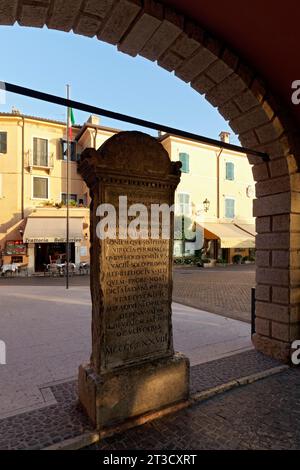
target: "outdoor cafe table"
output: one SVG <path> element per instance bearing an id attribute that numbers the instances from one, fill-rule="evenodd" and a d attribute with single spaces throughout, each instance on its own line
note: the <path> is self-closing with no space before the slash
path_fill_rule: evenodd
<path id="1" fill-rule="evenodd" d="M 3 264 L 1 268 L 2 275 L 3 274 L 5 274 L 7 272 L 17 272 L 18 270 L 18 265 L 13 263 L 14 264 Z"/>

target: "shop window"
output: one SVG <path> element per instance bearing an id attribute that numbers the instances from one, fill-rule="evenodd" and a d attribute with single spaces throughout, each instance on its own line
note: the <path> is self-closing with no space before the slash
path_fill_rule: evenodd
<path id="1" fill-rule="evenodd" d="M 21 256 L 12 256 L 11 258 L 11 262 L 12 264 L 17 263 L 23 263 L 23 257 Z"/>

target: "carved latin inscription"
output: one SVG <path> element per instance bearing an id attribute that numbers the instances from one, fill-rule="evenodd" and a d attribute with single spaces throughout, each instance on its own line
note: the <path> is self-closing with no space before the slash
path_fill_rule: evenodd
<path id="1" fill-rule="evenodd" d="M 119 239 L 114 240 L 109 238 L 103 241 L 102 251 L 103 285 L 105 325 L 104 355 L 107 368 L 150 357 L 166 355 L 171 352 L 171 323 L 170 300 L 171 293 L 170 286 L 170 240 L 156 239 Z M 169 193 L 161 191 L 153 195 L 153 191 L 133 191 L 128 188 L 117 188 L 107 189 L 105 200 L 117 207 L 119 195 L 126 195 L 128 199 L 128 204 L 142 203 L 150 209 L 151 204 L 169 203 Z"/>

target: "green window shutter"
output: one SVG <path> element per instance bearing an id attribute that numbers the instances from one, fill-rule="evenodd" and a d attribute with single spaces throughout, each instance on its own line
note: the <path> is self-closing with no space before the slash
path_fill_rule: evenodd
<path id="1" fill-rule="evenodd" d="M 230 180 L 233 181 L 234 179 L 234 164 L 231 162 L 226 162 L 226 180 Z"/>
<path id="2" fill-rule="evenodd" d="M 188 194 L 187 194 L 182 193 L 178 194 L 178 202 L 180 210 L 180 214 L 185 215 L 189 215 L 190 211 L 190 195 Z"/>
<path id="3" fill-rule="evenodd" d="M 76 161 L 78 160 L 77 155 L 77 142 L 73 141 L 71 142 L 70 143 L 70 160 L 72 161 Z M 62 148 L 62 158 L 63 160 L 67 160 L 67 141 L 63 139 L 61 140 Z"/>
<path id="4" fill-rule="evenodd" d="M 233 219 L 235 216 L 235 200 L 233 199 L 228 199 L 230 198 L 226 199 L 225 200 L 225 217 L 228 218 Z"/>
<path id="5" fill-rule="evenodd" d="M 7 153 L 7 132 L 0 132 L 0 153 L 5 154 Z"/>
<path id="6" fill-rule="evenodd" d="M 77 146 L 75 141 L 74 140 L 71 144 L 71 161 L 76 161 L 77 159 Z"/>
<path id="7" fill-rule="evenodd" d="M 67 149 L 66 140 L 62 139 L 61 140 L 61 158 L 62 160 L 66 160 L 67 158 Z"/>
<path id="8" fill-rule="evenodd" d="M 179 161 L 182 163 L 181 172 L 185 173 L 189 173 L 189 154 L 185 153 L 179 153 Z"/>

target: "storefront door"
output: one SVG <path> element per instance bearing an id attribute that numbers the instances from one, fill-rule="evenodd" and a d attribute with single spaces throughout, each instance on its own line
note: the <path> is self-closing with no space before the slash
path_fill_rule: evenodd
<path id="1" fill-rule="evenodd" d="M 41 243 L 39 244 L 35 244 L 35 272 L 44 272 L 46 266 L 51 262 L 56 262 L 54 261 L 63 262 L 66 260 L 66 243 Z M 70 243 L 70 262 L 75 262 L 75 243 Z"/>

